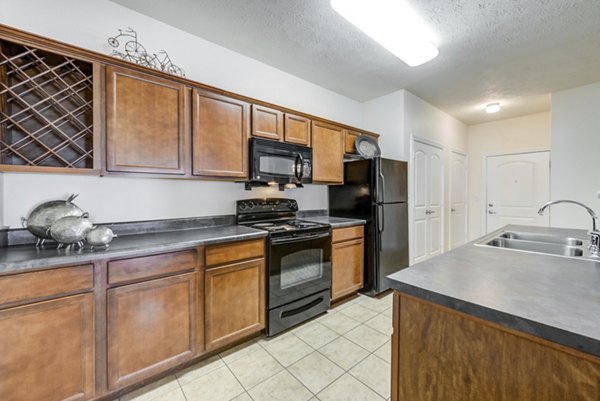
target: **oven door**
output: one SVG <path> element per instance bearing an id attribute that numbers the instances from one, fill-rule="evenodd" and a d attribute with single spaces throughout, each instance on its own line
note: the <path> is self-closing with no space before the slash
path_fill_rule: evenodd
<path id="1" fill-rule="evenodd" d="M 331 237 L 330 232 L 305 234 L 292 237 L 271 238 L 269 252 L 269 308 L 272 309 L 299 299 L 331 288 Z"/>

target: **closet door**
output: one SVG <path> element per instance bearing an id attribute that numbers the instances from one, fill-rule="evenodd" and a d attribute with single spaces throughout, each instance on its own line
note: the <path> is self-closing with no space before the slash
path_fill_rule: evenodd
<path id="1" fill-rule="evenodd" d="M 443 247 L 443 229 L 442 214 L 444 198 L 443 193 L 443 150 L 435 146 L 415 140 L 413 148 L 413 245 L 412 253 L 414 264 L 442 253 Z"/>

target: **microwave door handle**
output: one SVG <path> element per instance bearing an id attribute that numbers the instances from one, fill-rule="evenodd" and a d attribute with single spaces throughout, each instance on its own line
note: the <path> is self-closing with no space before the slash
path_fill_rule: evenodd
<path id="1" fill-rule="evenodd" d="M 302 155 L 298 152 L 296 159 L 295 172 L 294 170 L 295 176 L 299 181 L 301 181 L 304 173 L 304 161 Z"/>

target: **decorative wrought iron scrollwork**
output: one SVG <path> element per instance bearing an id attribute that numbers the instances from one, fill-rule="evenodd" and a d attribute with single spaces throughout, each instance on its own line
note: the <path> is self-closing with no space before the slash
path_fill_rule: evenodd
<path id="1" fill-rule="evenodd" d="M 165 50 L 160 50 L 158 55 L 154 53 L 148 53 L 144 46 L 138 41 L 137 32 L 130 27 L 125 31 L 119 29 L 119 34 L 113 37 L 108 38 L 109 45 L 118 49 L 112 51 L 111 55 L 136 64 L 169 73 L 170 74 L 185 77 L 185 73 L 183 69 L 173 63 Z"/>

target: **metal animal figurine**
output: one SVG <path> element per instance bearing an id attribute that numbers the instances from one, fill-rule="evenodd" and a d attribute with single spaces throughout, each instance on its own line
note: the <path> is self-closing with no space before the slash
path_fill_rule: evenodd
<path id="1" fill-rule="evenodd" d="M 58 244 L 57 250 L 66 245 L 69 247 L 74 244 L 81 248 L 84 246 L 84 241 L 88 232 L 91 230 L 93 225 L 89 218 L 89 214 L 87 212 L 78 217 L 72 216 L 64 217 L 54 222 L 48 231 L 50 235 Z"/>
<path id="2" fill-rule="evenodd" d="M 86 234 L 86 242 L 91 245 L 91 249 L 93 250 L 97 247 L 104 247 L 106 250 L 113 239 L 117 237 L 109 227 L 103 226 L 95 226 Z"/>
<path id="3" fill-rule="evenodd" d="M 42 246 L 47 240 L 52 239 L 49 229 L 54 222 L 64 217 L 78 217 L 83 215 L 83 210 L 71 202 L 79 195 L 73 194 L 66 200 L 56 200 L 43 203 L 32 210 L 28 218 L 21 218 L 23 227 L 28 229 L 32 234 L 38 238 L 36 247 Z"/>

